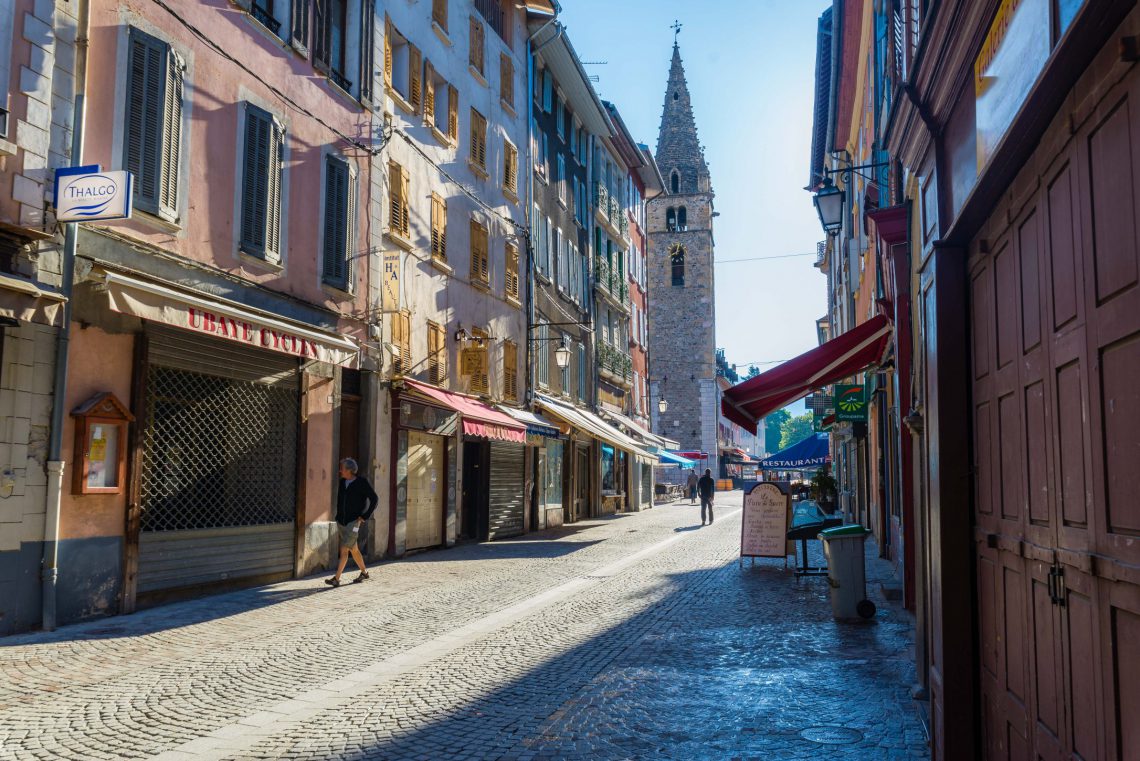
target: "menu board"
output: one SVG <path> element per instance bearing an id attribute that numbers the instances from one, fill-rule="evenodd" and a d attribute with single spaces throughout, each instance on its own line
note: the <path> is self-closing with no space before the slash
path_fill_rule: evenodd
<path id="1" fill-rule="evenodd" d="M 744 507 L 742 520 L 741 557 L 768 557 L 781 558 L 786 557 L 789 503 L 789 496 L 775 483 L 759 483 L 744 496 Z"/>

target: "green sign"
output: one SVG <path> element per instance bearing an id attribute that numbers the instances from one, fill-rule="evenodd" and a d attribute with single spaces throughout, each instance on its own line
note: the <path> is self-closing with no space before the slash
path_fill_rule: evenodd
<path id="1" fill-rule="evenodd" d="M 813 430 L 816 432 L 825 432 L 830 431 L 834 422 L 833 412 L 824 413 L 813 413 Z"/>
<path id="2" fill-rule="evenodd" d="M 835 391 L 836 421 L 867 421 L 867 404 L 864 385 L 840 385 L 836 384 Z"/>

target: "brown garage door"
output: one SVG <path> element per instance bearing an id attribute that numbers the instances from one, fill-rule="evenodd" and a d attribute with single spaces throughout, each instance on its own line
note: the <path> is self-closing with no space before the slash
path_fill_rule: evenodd
<path id="1" fill-rule="evenodd" d="M 1052 129 L 972 248 L 970 280 L 976 546 L 983 741 L 987 759 L 1140 758 L 1140 498 L 1140 215 L 1140 78 L 1133 72 L 1078 118 L 1076 134 Z"/>

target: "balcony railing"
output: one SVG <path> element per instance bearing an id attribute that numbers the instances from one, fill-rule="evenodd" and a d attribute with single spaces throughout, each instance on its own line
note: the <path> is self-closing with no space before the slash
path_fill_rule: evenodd
<path id="1" fill-rule="evenodd" d="M 630 355 L 619 349 L 603 342 L 599 342 L 597 353 L 598 366 L 600 370 L 623 381 L 628 381 L 632 379 L 632 359 Z"/>
<path id="2" fill-rule="evenodd" d="M 603 212 L 603 214 L 608 213 L 609 203 L 609 195 L 608 190 L 605 185 L 599 182 L 595 182 L 595 204 L 597 208 Z"/>
<path id="3" fill-rule="evenodd" d="M 595 259 L 595 281 L 597 285 L 607 290 L 610 290 L 611 270 L 609 262 L 603 257 L 597 256 Z"/>

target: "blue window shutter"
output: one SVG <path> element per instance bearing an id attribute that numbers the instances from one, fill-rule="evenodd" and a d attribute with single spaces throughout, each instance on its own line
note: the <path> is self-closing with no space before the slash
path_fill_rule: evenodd
<path id="1" fill-rule="evenodd" d="M 269 114 L 254 106 L 246 104 L 245 143 L 243 169 L 241 215 L 241 247 L 243 251 L 259 256 L 265 256 L 266 244 L 268 195 L 268 187 L 272 123 Z"/>
<path id="2" fill-rule="evenodd" d="M 128 78 L 125 124 L 124 165 L 134 176 L 134 199 L 136 208 L 157 214 L 161 180 L 160 164 L 162 104 L 164 98 L 167 46 L 156 38 L 131 28 L 129 40 Z"/>
<path id="3" fill-rule="evenodd" d="M 328 156 L 326 161 L 325 206 L 323 237 L 323 278 L 326 283 L 343 289 L 347 284 L 347 267 L 351 234 L 349 227 L 354 212 L 355 199 L 350 186 L 350 172 L 348 164 L 339 158 Z"/>

